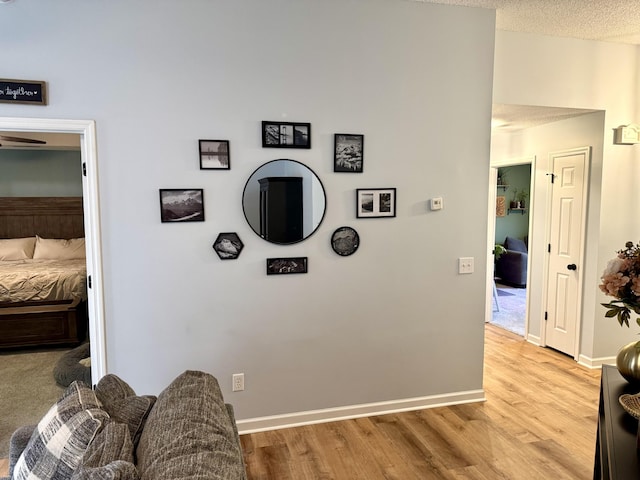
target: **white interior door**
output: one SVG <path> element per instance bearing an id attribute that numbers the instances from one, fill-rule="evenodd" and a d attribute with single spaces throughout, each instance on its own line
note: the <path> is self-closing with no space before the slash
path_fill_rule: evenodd
<path id="1" fill-rule="evenodd" d="M 551 218 L 548 253 L 548 274 L 545 321 L 545 344 L 562 352 L 576 357 L 579 334 L 580 305 L 582 282 L 582 268 L 585 224 L 587 175 L 590 156 L 590 148 L 586 147 L 563 152 L 551 154 L 551 163 L 553 170 L 551 194 Z"/>

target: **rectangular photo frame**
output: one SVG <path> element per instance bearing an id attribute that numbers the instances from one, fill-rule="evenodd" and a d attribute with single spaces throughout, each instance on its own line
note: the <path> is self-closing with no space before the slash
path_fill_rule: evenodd
<path id="1" fill-rule="evenodd" d="M 266 258 L 266 271 L 267 275 L 294 274 L 307 273 L 308 265 L 308 261 L 307 257 L 289 257 L 285 258 Z"/>
<path id="2" fill-rule="evenodd" d="M 262 148 L 286 148 L 311 149 L 311 123 L 305 123 L 283 122 L 271 121 L 262 121 Z"/>
<path id="3" fill-rule="evenodd" d="M 230 170 L 230 155 L 229 140 L 199 140 L 199 148 L 200 170 Z"/>
<path id="4" fill-rule="evenodd" d="M 383 218 L 396 216 L 396 188 L 377 188 L 373 189 L 356 189 L 356 204 L 357 218 Z"/>
<path id="5" fill-rule="evenodd" d="M 364 135 L 360 134 L 334 134 L 334 172 L 359 173 L 363 173 L 363 157 Z"/>
<path id="6" fill-rule="evenodd" d="M 166 223 L 195 222 L 205 221 L 204 210 L 203 189 L 159 189 L 160 202 L 161 222 Z"/>

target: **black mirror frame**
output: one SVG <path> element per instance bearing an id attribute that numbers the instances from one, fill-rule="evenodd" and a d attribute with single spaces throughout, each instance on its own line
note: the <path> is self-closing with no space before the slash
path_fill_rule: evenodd
<path id="1" fill-rule="evenodd" d="M 242 200 L 242 207 L 244 216 L 247 223 L 253 232 L 261 239 L 275 245 L 287 246 L 296 244 L 308 239 L 319 229 L 326 215 L 327 207 L 327 194 L 323 183 L 315 171 L 305 164 L 296 160 L 284 158 L 271 160 L 260 165 L 250 174 L 243 189 Z M 274 242 L 263 237 L 254 227 L 249 220 L 245 205 L 245 196 L 249 182 L 256 172 L 265 166 L 274 162 L 278 162 L 280 161 L 286 161 L 296 163 L 306 168 L 313 175 L 320 185 L 321 186 L 324 198 L 324 207 L 321 218 L 320 218 L 312 232 L 302 239 L 290 242 Z"/>

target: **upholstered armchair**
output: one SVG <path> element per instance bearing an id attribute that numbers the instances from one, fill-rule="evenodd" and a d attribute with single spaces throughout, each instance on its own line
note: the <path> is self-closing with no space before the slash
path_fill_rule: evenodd
<path id="1" fill-rule="evenodd" d="M 526 243 L 522 240 L 512 237 L 507 236 L 505 240 L 504 246 L 506 250 L 496 261 L 496 276 L 500 278 L 501 282 L 510 285 L 523 288 L 526 287 L 527 275 L 527 271 L 528 251 Z"/>

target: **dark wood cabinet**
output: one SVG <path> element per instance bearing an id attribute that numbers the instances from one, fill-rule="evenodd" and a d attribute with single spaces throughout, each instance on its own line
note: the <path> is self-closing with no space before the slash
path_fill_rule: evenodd
<path id="1" fill-rule="evenodd" d="M 636 480 L 640 478 L 640 461 L 638 452 L 638 421 L 624 411 L 618 400 L 620 396 L 625 393 L 633 394 L 638 393 L 638 387 L 631 386 L 619 373 L 616 367 L 611 365 L 602 365 L 602 371 L 594 472 L 594 480 Z"/>
<path id="2" fill-rule="evenodd" d="M 267 240 L 276 243 L 294 243 L 303 240 L 303 190 L 302 177 L 267 177 L 258 180 L 260 185 L 260 235 Z"/>

